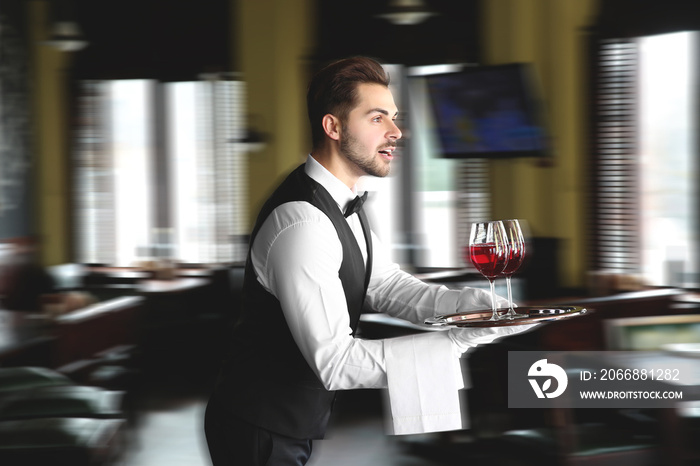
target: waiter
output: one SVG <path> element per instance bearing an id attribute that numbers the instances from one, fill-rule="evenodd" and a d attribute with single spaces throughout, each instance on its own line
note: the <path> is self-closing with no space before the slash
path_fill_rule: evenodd
<path id="1" fill-rule="evenodd" d="M 449 361 L 452 369 L 440 370 L 437 376 L 453 378 L 438 389 L 450 390 L 449 399 L 456 399 L 462 374 L 455 374 L 459 356 L 470 347 L 524 330 L 525 326 L 478 329 L 459 329 L 384 340 L 364 340 L 354 337 L 363 305 L 412 322 L 423 322 L 427 317 L 490 307 L 490 294 L 480 289 L 449 290 L 442 286 L 423 283 L 391 262 L 369 226 L 362 205 L 365 195 L 358 196 L 356 184 L 361 176 L 387 177 L 401 132 L 396 123 L 398 111 L 389 88 L 389 78 L 379 63 L 363 56 L 333 62 L 315 75 L 308 88 L 307 103 L 314 147 L 304 163 L 291 173 L 263 206 L 253 229 L 245 272 L 241 319 L 230 337 L 231 348 L 204 416 L 207 441 L 214 465 L 305 465 L 311 453 L 313 439 L 324 438 L 336 390 L 367 388 L 388 388 L 397 433 L 461 428 L 457 402 L 451 414 L 439 406 L 439 413 L 421 412 L 427 408 L 407 397 L 419 392 L 401 379 L 430 384 L 432 361 Z"/>

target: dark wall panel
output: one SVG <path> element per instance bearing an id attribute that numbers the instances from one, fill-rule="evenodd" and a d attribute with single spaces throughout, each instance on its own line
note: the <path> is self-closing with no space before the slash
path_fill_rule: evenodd
<path id="1" fill-rule="evenodd" d="M 0 5 L 0 239 L 31 235 L 33 214 L 30 138 L 31 123 L 30 118 L 31 102 L 29 92 L 28 51 L 25 2 L 18 0 L 1 0 Z"/>

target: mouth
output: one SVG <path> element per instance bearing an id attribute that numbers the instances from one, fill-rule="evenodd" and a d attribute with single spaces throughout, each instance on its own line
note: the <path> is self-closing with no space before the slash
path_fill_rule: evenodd
<path id="1" fill-rule="evenodd" d="M 393 152 L 396 148 L 394 146 L 390 146 L 385 148 L 378 151 L 380 155 L 387 160 L 391 161 L 394 157 Z"/>

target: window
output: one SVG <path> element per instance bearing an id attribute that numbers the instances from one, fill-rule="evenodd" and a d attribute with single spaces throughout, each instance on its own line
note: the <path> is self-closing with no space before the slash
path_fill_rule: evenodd
<path id="1" fill-rule="evenodd" d="M 435 126 L 425 82 L 421 77 L 433 73 L 441 73 L 459 70 L 461 66 L 436 65 L 412 68 L 410 82 L 410 106 L 412 135 L 411 146 L 414 167 L 415 207 L 413 211 L 419 248 L 415 265 L 421 268 L 458 268 L 471 267 L 470 261 L 465 260 L 463 252 L 468 242 L 472 222 L 490 220 L 491 215 L 489 171 L 489 161 L 485 159 L 448 159 L 441 157 L 441 147 L 434 130 Z"/>
<path id="2" fill-rule="evenodd" d="M 193 82 L 161 83 L 149 80 L 82 81 L 78 100 L 80 117 L 76 133 L 74 164 L 77 191 L 75 197 L 76 253 L 78 262 L 128 266 L 140 261 L 156 258 L 167 258 L 189 263 L 218 263 L 244 260 L 245 246 L 241 244 L 245 233 L 247 179 L 244 152 L 239 142 L 244 127 L 242 117 L 244 86 L 240 81 L 216 78 Z"/>
<path id="3" fill-rule="evenodd" d="M 171 159 L 170 198 L 174 200 L 171 206 L 173 233 L 172 241 L 178 257 L 187 262 L 220 262 L 241 261 L 245 259 L 245 246 L 242 242 L 243 230 L 247 217 L 246 197 L 247 187 L 247 172 L 241 147 L 233 141 L 243 139 L 244 122 L 239 110 L 242 105 L 242 82 L 214 80 L 208 83 L 196 82 L 168 83 L 167 101 L 173 105 L 168 111 L 168 133 L 170 137 Z"/>
<path id="4" fill-rule="evenodd" d="M 697 151 L 693 129 L 697 119 L 697 97 L 694 90 L 697 33 L 683 32 L 628 39 L 607 39 L 598 42 L 594 80 L 594 130 L 595 144 L 593 206 L 593 269 L 620 274 L 639 275 L 645 284 L 657 286 L 694 286 L 697 281 L 697 216 L 695 184 Z"/>
<path id="5" fill-rule="evenodd" d="M 694 186 L 697 174 L 695 136 L 697 125 L 697 105 L 695 63 L 697 34 L 690 31 L 639 38 L 639 133 L 641 225 L 641 264 L 643 276 L 652 285 L 686 286 L 694 282 L 698 264 L 696 258 L 696 194 Z"/>

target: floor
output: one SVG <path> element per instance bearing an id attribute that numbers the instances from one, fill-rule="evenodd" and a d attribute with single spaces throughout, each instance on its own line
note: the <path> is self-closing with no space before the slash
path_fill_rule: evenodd
<path id="1" fill-rule="evenodd" d="M 314 441 L 314 450 L 308 466 L 354 466 L 359 465 L 394 466 L 454 466 L 458 465 L 483 466 L 489 465 L 510 466 L 546 466 L 542 451 L 529 455 L 512 443 L 507 443 L 497 434 L 502 423 L 496 416 L 484 417 L 485 410 L 473 409 L 476 430 L 418 436 L 389 436 L 384 433 L 384 422 L 381 392 L 374 390 L 354 390 L 339 393 L 330 427 L 324 440 Z M 130 413 L 127 446 L 117 466 L 211 466 L 203 433 L 203 419 L 206 402 L 209 383 L 200 383 L 199 387 L 159 378 L 157 383 L 145 384 L 130 401 Z M 481 432 L 480 440 L 469 437 L 474 432 Z"/>
<path id="2" fill-rule="evenodd" d="M 155 466 L 159 465 L 178 466 L 201 466 L 210 465 L 203 440 L 203 434 L 200 423 L 203 417 L 204 402 L 196 397 L 149 400 L 149 406 L 139 413 L 138 419 L 128 440 L 130 446 L 126 453 L 122 463 L 123 466 Z"/>
<path id="3" fill-rule="evenodd" d="M 389 436 L 385 434 L 382 396 L 379 390 L 353 390 L 339 392 L 330 426 L 325 439 L 314 442 L 314 450 L 308 466 L 354 466 L 360 464 L 388 466 L 446 466 L 467 464 L 478 466 L 494 464 L 516 466 L 511 462 L 504 462 L 500 454 L 507 449 L 488 441 L 474 441 L 466 431 L 454 433 L 419 436 Z M 119 466 L 211 466 L 203 433 L 203 418 L 207 397 L 213 382 L 214 369 L 195 365 L 203 376 L 181 376 L 173 381 L 168 374 L 180 373 L 159 365 L 159 374 L 148 371 L 147 381 L 140 383 L 135 397 L 131 398 L 132 416 L 126 448 Z M 516 465 L 521 466 L 523 461 L 518 460 Z"/>
<path id="4" fill-rule="evenodd" d="M 138 408 L 128 440 L 129 445 L 119 466 L 210 466 L 202 429 L 202 423 L 206 397 L 196 391 L 165 389 L 157 389 L 141 395 L 136 402 Z M 332 465 L 337 466 L 354 466 L 358 464 L 393 466 L 437 466 L 446 464 L 415 454 L 404 440 L 384 434 L 380 402 L 377 393 L 367 393 L 348 396 L 337 404 L 337 412 L 325 440 L 314 442 L 314 451 L 308 466 Z"/>

